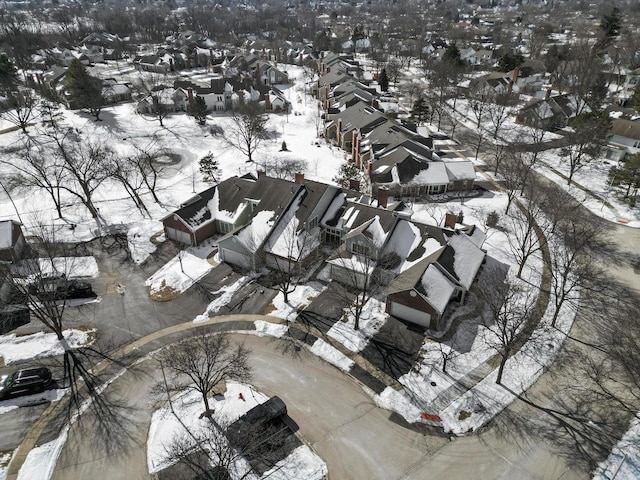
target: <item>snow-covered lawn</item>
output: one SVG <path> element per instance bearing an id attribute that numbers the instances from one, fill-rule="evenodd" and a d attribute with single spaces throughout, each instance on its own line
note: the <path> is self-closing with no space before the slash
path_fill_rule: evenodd
<path id="1" fill-rule="evenodd" d="M 344 354 L 328 343 L 321 339 L 317 339 L 310 348 L 311 352 L 345 372 L 349 371 L 355 362 L 344 355 Z"/>
<path id="2" fill-rule="evenodd" d="M 68 278 L 73 279 L 84 279 L 95 278 L 99 275 L 99 271 L 97 263 L 94 257 L 88 256 L 84 257 L 56 257 L 52 259 L 46 258 L 40 258 L 33 260 L 24 260 L 14 264 L 11 267 L 12 274 L 19 278 L 23 278 L 29 281 L 36 275 L 44 277 L 51 277 L 60 275 L 64 275 Z"/>
<path id="3" fill-rule="evenodd" d="M 65 350 L 79 348 L 85 346 L 91 345 L 95 339 L 95 329 L 87 330 L 68 329 L 63 332 L 65 338 L 64 342 L 57 339 L 55 333 L 45 333 L 41 332 L 24 336 L 17 336 L 14 334 L 0 336 L 0 355 L 4 360 L 5 364 L 7 365 L 26 360 L 42 358 L 63 354 Z"/>
<path id="4" fill-rule="evenodd" d="M 149 293 L 152 298 L 160 300 L 168 300 L 172 299 L 189 288 L 208 273 L 215 266 L 206 259 L 214 250 L 213 246 L 202 246 L 200 247 L 190 247 L 180 252 L 145 281 L 145 285 L 149 287 Z"/>
<path id="5" fill-rule="evenodd" d="M 174 415 L 169 407 L 159 409 L 153 414 L 147 442 L 147 452 L 149 472 L 156 473 L 172 464 L 166 453 L 174 438 L 185 434 L 185 427 L 195 433 L 210 427 L 209 419 L 199 417 L 204 410 L 204 405 L 199 394 L 195 392 L 181 395 L 173 400 Z M 216 397 L 211 400 L 210 406 L 215 410 L 211 418 L 224 429 L 254 407 L 268 400 L 267 396 L 247 385 L 228 381 L 224 398 Z M 307 447 L 303 445 L 294 450 L 290 455 L 262 476 L 251 474 L 243 478 L 254 480 L 261 478 L 282 479 L 298 478 L 308 480 L 322 479 L 327 472 L 327 468 L 323 461 Z M 244 459 L 236 459 L 229 472 L 233 479 L 238 478 L 250 468 Z M 218 441 L 227 442 L 222 434 Z"/>
<path id="6" fill-rule="evenodd" d="M 268 312 L 270 316 L 292 320 L 294 319 L 297 311 L 309 305 L 311 301 L 326 289 L 326 286 L 318 282 L 308 282 L 310 283 L 297 285 L 296 289 L 288 295 L 288 304 L 284 300 L 284 295 L 279 291 L 272 301 L 272 305 L 276 310 Z"/>
<path id="7" fill-rule="evenodd" d="M 359 319 L 359 329 L 355 330 L 355 317 L 353 313 L 350 309 L 345 309 L 345 313 L 347 321 L 338 321 L 330 328 L 327 334 L 341 343 L 347 348 L 354 352 L 358 352 L 362 350 L 367 346 L 369 339 L 375 335 L 386 321 L 385 306 L 385 302 L 371 297 L 364 306 Z"/>

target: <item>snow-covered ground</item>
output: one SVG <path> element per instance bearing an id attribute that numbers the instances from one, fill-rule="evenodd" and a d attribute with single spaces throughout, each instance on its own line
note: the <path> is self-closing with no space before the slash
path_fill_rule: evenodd
<path id="1" fill-rule="evenodd" d="M 186 434 L 185 427 L 191 432 L 196 434 L 211 427 L 208 418 L 200 417 L 205 408 L 201 398 L 197 392 L 184 393 L 172 400 L 173 412 L 169 406 L 159 409 L 153 414 L 147 442 L 147 453 L 149 472 L 155 473 L 171 465 L 171 460 L 166 453 L 175 439 Z M 232 462 L 230 473 L 233 479 L 240 478 L 255 480 L 260 478 L 285 479 L 298 478 L 308 480 L 320 480 L 327 474 L 326 464 L 306 446 L 302 445 L 296 449 L 286 458 L 261 476 L 250 473 L 245 476 L 249 469 L 248 463 L 243 458 L 237 458 Z M 254 407 L 268 400 L 266 396 L 249 385 L 232 382 L 228 382 L 224 397 L 215 397 L 210 400 L 210 405 L 214 412 L 211 418 L 224 429 Z M 221 434 L 217 441 L 227 442 Z"/>
<path id="2" fill-rule="evenodd" d="M 46 333 L 40 332 L 24 336 L 18 336 L 11 334 L 0 336 L 0 357 L 4 358 L 4 363 L 8 365 L 26 360 L 44 358 L 59 355 L 68 349 L 75 349 L 81 347 L 90 345 L 95 339 L 95 329 L 87 330 L 68 329 L 63 332 L 65 340 L 61 341 L 57 339 L 55 333 Z"/>
<path id="3" fill-rule="evenodd" d="M 152 298 L 170 298 L 185 291 L 208 273 L 215 266 L 206 259 L 214 250 L 213 246 L 207 245 L 208 246 L 190 247 L 181 251 L 172 259 L 168 262 L 145 281 L 145 285 L 149 287 L 149 292 Z"/>
<path id="4" fill-rule="evenodd" d="M 617 444 L 607 459 L 600 463 L 593 476 L 593 480 L 611 479 L 622 480 L 637 480 L 640 476 L 640 422 L 636 417 L 633 421 L 629 430 Z"/>

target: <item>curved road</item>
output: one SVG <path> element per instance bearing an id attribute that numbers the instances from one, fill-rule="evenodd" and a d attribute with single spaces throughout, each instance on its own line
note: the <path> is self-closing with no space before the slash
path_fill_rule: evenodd
<path id="1" fill-rule="evenodd" d="M 278 352 L 275 339 L 235 334 L 234 338 L 250 347 L 255 387 L 269 395 L 279 395 L 287 405 L 289 414 L 300 426 L 299 432 L 327 464 L 331 478 L 342 480 L 378 479 L 382 480 L 403 479 L 543 479 L 550 478 L 577 479 L 582 477 L 570 470 L 563 458 L 555 455 L 549 446 L 538 443 L 525 445 L 502 438 L 493 429 L 482 435 L 449 440 L 440 436 L 423 435 L 392 422 L 390 412 L 377 407 L 357 383 L 332 366 L 303 349 L 301 358 L 293 359 Z M 149 389 L 162 378 L 155 361 L 149 360 L 117 379 L 104 393 L 111 402 L 121 402 L 129 437 L 120 434 L 121 444 L 111 452 L 100 447 L 101 427 L 89 415 L 72 427 L 53 476 L 53 480 L 94 480 L 98 472 L 109 472 L 109 480 L 137 480 L 148 479 L 146 456 L 146 438 L 152 411 L 157 408 Z"/>

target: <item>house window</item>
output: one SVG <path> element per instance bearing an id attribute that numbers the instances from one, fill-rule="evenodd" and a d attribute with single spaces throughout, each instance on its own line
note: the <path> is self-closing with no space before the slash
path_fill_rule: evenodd
<path id="1" fill-rule="evenodd" d="M 357 243 L 353 243 L 351 247 L 351 251 L 355 254 L 364 256 L 368 256 L 370 253 L 370 247 L 365 245 L 362 245 Z"/>
<path id="2" fill-rule="evenodd" d="M 336 229 L 327 228 L 323 233 L 323 241 L 328 244 L 336 244 L 340 242 L 341 240 L 341 231 Z"/>
<path id="3" fill-rule="evenodd" d="M 309 223 L 309 228 L 311 229 L 318 225 L 318 219 L 319 218 L 315 217 L 311 219 Z"/>
<path id="4" fill-rule="evenodd" d="M 640 140 L 638 140 L 634 142 L 633 147 L 636 148 L 640 148 Z"/>
<path id="5" fill-rule="evenodd" d="M 233 225 L 229 223 L 220 221 L 217 221 L 217 226 L 220 233 L 226 233 L 230 232 L 233 228 Z"/>

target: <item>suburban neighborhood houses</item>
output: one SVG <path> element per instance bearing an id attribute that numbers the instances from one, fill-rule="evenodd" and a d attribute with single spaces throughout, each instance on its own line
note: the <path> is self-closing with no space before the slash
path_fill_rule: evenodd
<path id="1" fill-rule="evenodd" d="M 13 480 L 121 478 L 162 479 L 413 479 L 438 478 L 634 479 L 640 477 L 640 327 L 640 206 L 640 10 L 635 2 L 475 0 L 332 2 L 193 1 L 72 3 L 30 0 L 4 2 L 0 21 L 0 479 Z"/>

